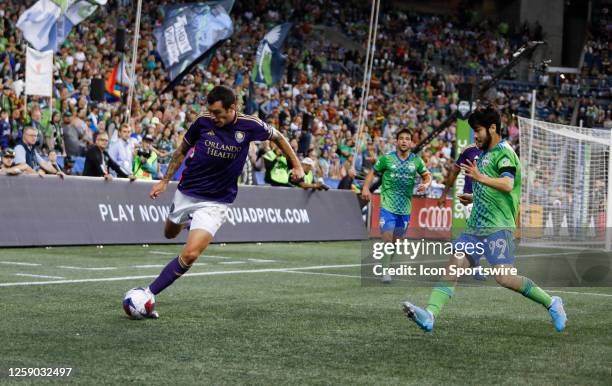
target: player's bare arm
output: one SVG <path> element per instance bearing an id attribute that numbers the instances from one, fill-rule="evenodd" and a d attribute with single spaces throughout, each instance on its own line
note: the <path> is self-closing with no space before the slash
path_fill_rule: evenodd
<path id="1" fill-rule="evenodd" d="M 417 192 L 422 193 L 426 191 L 429 187 L 430 186 L 432 181 L 432 177 L 431 173 L 427 171 L 427 172 L 421 174 L 422 178 L 423 178 L 423 182 L 417 186 Z"/>
<path id="2" fill-rule="evenodd" d="M 303 179 L 305 174 L 300 162 L 297 156 L 293 150 L 290 144 L 282 133 L 274 129 L 270 140 L 274 142 L 282 151 L 287 157 L 292 166 L 292 172 L 291 177 L 294 181 L 298 181 Z"/>
<path id="3" fill-rule="evenodd" d="M 483 184 L 497 190 L 508 193 L 511 192 L 514 186 L 514 178 L 506 176 L 495 178 L 487 176 L 481 173 L 478 169 L 476 163 L 468 160 L 467 163 L 462 164 L 461 167 L 465 174 L 473 179 L 473 180 Z"/>
<path id="4" fill-rule="evenodd" d="M 375 173 L 374 169 L 371 169 L 366 178 L 363 185 L 361 195 L 364 200 L 369 201 L 371 198 L 371 193 L 369 189 L 374 177 Z"/>
<path id="5" fill-rule="evenodd" d="M 438 206 L 445 206 L 446 198 L 454 185 L 455 181 L 461 170 L 457 165 L 453 164 L 450 170 L 447 178 L 445 182 L 445 186 L 441 195 L 438 201 Z"/>
<path id="6" fill-rule="evenodd" d="M 152 187 L 150 194 L 150 198 L 155 199 L 162 193 L 165 191 L 169 182 L 171 177 L 177 172 L 183 162 L 186 155 L 188 151 L 191 147 L 184 139 L 177 149 L 173 154 L 166 173 L 164 177 L 157 183 Z"/>

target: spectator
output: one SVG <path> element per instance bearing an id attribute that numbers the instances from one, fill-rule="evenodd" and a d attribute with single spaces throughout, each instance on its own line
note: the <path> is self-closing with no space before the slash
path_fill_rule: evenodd
<path id="1" fill-rule="evenodd" d="M 313 168 L 315 167 L 315 162 L 310 158 L 306 157 L 301 161 L 305 174 L 303 180 L 298 183 L 299 187 L 304 189 L 323 190 L 327 190 L 330 188 L 323 183 L 318 182 L 313 172 Z"/>
<path id="2" fill-rule="evenodd" d="M 47 140 L 48 147 L 50 151 L 53 150 L 60 153 L 61 155 L 65 156 L 67 155 L 64 143 L 63 136 L 63 131 L 61 121 L 61 117 L 60 113 L 56 111 L 52 115 L 51 121 L 49 125 L 49 134 Z"/>
<path id="3" fill-rule="evenodd" d="M 158 152 L 159 158 L 158 160 L 160 164 L 168 164 L 171 158 L 173 150 L 176 146 L 172 138 L 172 129 L 168 124 L 164 129 L 157 142 L 155 148 Z"/>
<path id="4" fill-rule="evenodd" d="M 136 157 L 134 157 L 133 166 L 133 176 L 138 179 L 147 180 L 151 180 L 157 176 L 158 170 L 157 153 L 154 151 L 152 146 L 154 139 L 152 135 L 148 134 L 144 136 L 142 143 L 142 147 L 137 150 Z"/>
<path id="5" fill-rule="evenodd" d="M 340 181 L 338 187 L 338 189 L 345 190 L 349 190 L 353 189 L 353 185 L 356 175 L 356 171 L 354 168 L 350 168 L 346 176 L 343 177 Z"/>
<path id="6" fill-rule="evenodd" d="M 31 112 L 31 119 L 30 126 L 37 130 L 38 134 L 37 141 L 36 139 L 35 147 L 40 148 L 38 149 L 43 149 L 46 144 L 44 136 L 45 129 L 42 123 L 42 111 L 38 105 L 33 105 Z"/>
<path id="7" fill-rule="evenodd" d="M 86 154 L 83 176 L 98 177 L 103 177 L 107 180 L 113 179 L 109 171 L 110 169 L 114 170 L 117 176 L 126 178 L 129 177 L 122 169 L 109 155 L 106 149 L 108 148 L 109 137 L 107 133 L 99 133 L 96 138 L 95 145 L 90 147 Z"/>
<path id="8" fill-rule="evenodd" d="M 119 165 L 125 174 L 132 175 L 132 166 L 134 155 L 134 145 L 130 138 L 131 129 L 128 124 L 122 124 L 119 130 L 118 137 L 116 140 L 111 143 L 108 153 L 111 158 Z"/>
<path id="9" fill-rule="evenodd" d="M 51 174 L 56 174 L 63 177 L 63 172 L 57 170 L 47 161 L 43 159 L 35 147 L 39 131 L 31 127 L 26 127 L 24 130 L 22 141 L 15 149 L 15 159 L 14 161 L 16 165 L 22 167 L 25 165 L 36 171 L 42 176 L 46 173 Z"/>
<path id="10" fill-rule="evenodd" d="M 0 113 L 0 150 L 8 148 L 10 144 L 11 140 L 11 128 L 9 119 L 8 115 L 8 111 L 2 110 Z"/>
<path id="11" fill-rule="evenodd" d="M 24 164 L 20 166 L 14 166 L 15 153 L 13 149 L 8 148 L 3 151 L 2 157 L 2 164 L 0 170 L 0 175 L 18 175 L 24 173 L 28 174 L 35 173 L 28 165 Z"/>
<path id="12" fill-rule="evenodd" d="M 70 109 L 64 113 L 63 118 L 63 124 L 61 128 L 63 135 L 63 141 L 65 146 L 66 154 L 73 157 L 78 156 L 82 156 L 85 152 L 86 147 L 82 140 L 85 134 L 84 132 L 74 125 L 74 121 Z"/>
<path id="13" fill-rule="evenodd" d="M 59 165 L 57 159 L 57 155 L 56 151 L 52 150 L 48 152 L 48 161 L 49 163 L 56 171 L 61 172 L 63 173 L 62 169 Z"/>

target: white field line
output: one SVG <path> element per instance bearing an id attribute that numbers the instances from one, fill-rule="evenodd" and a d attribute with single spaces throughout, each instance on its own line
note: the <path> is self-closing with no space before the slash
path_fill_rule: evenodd
<path id="1" fill-rule="evenodd" d="M 362 279 L 361 276 L 354 275 L 336 274 L 321 272 L 305 272 L 297 270 L 283 270 L 280 272 L 299 274 L 314 275 L 331 276 L 338 277 L 355 278 Z M 597 293 L 585 292 L 574 291 L 552 290 L 546 290 L 547 292 L 554 293 L 559 293 L 579 295 L 604 296 L 602 297 L 612 297 L 612 294 Z M 499 290 L 504 288 L 502 287 L 492 287 L 485 286 L 477 288 L 492 289 Z M 373 278 L 367 278 L 370 279 L 375 279 Z"/>
<path id="2" fill-rule="evenodd" d="M 57 266 L 57 268 L 76 270 L 98 271 L 115 270 L 120 267 L 88 267 L 66 266 Z M 569 255 L 576 254 L 573 252 L 563 252 L 561 253 L 544 253 L 521 255 L 516 256 L 520 258 L 529 257 L 538 257 L 556 255 L 554 256 L 563 255 Z M 38 263 L 16 262 L 9 261 L 0 261 L 0 264 L 20 266 L 42 266 Z M 138 265 L 128 266 L 128 268 L 159 268 L 164 267 L 164 265 L 156 264 L 152 264 L 148 265 Z M 247 261 L 258 263 L 268 263 L 277 262 L 276 260 L 248 258 Z M 215 255 L 205 255 L 200 258 L 227 259 L 231 259 L 231 257 Z M 175 253 L 160 251 L 151 251 L 151 253 L 169 255 L 175 255 Z M 219 264 L 242 264 L 246 261 L 231 261 L 229 262 L 222 262 Z M 425 261 L 421 263 L 431 263 L 444 262 L 447 260 L 434 260 L 430 261 Z M 409 261 L 403 262 L 399 261 L 396 263 L 411 264 L 419 263 L 416 261 Z M 207 263 L 194 263 L 194 266 L 200 266 L 207 265 Z"/>
<path id="3" fill-rule="evenodd" d="M 300 270 L 283 270 L 279 272 L 289 273 L 302 274 L 311 275 L 315 275 L 330 276 L 339 277 L 356 278 L 361 279 L 361 276 L 353 275 L 339 274 L 320 272 L 298 271 Z"/>
<path id="4" fill-rule="evenodd" d="M 69 266 L 65 266 L 61 265 L 63 266 L 57 266 L 57 268 L 76 270 L 97 271 L 117 270 L 117 267 L 85 267 Z"/>
<path id="5" fill-rule="evenodd" d="M 341 277 L 360 278 L 362 276 L 311 272 L 298 272 L 304 270 L 314 270 L 344 268 L 359 267 L 363 264 L 342 264 L 340 265 L 322 265 L 316 266 L 260 269 L 238 270 L 187 273 L 182 277 L 212 276 L 234 274 L 257 273 L 269 273 L 274 272 L 310 274 Z M 143 275 L 141 276 L 128 276 L 118 277 L 62 280 L 29 282 L 0 283 L 0 287 L 30 286 L 35 285 L 60 284 L 86 283 L 89 282 L 105 282 L 156 278 L 158 275 Z M 551 290 L 547 292 L 556 293 L 562 293 L 580 295 L 586 295 L 608 297 L 612 297 L 612 294 L 573 291 Z M 447 260 L 433 260 L 428 263 L 443 262 Z M 403 264 L 415 264 L 420 262 L 412 261 Z M 485 288 L 494 288 L 498 289 L 501 287 L 482 287 Z"/>
<path id="6" fill-rule="evenodd" d="M 327 269 L 342 268 L 359 267 L 361 264 L 345 264 L 343 265 L 331 265 L 300 267 L 290 268 L 292 267 L 282 268 L 238 270 L 218 271 L 205 272 L 189 273 L 182 276 L 183 277 L 209 276 L 235 274 L 259 273 L 282 272 L 286 270 L 308 270 Z M 6 283 L 0 283 L 0 287 L 26 286 L 33 285 L 60 284 L 85 283 L 90 282 L 105 282 L 130 280 L 149 279 L 156 278 L 158 275 L 143 275 L 139 276 L 127 276 L 100 278 L 78 279 L 71 280 L 49 281 L 28 282 Z"/>
<path id="7" fill-rule="evenodd" d="M 246 260 L 257 263 L 271 263 L 276 262 L 276 260 L 262 259 L 260 259 L 250 258 Z"/>
<path id="8" fill-rule="evenodd" d="M 604 296 L 602 297 L 612 297 L 612 294 L 595 293 L 585 292 L 573 291 L 553 290 L 546 290 L 547 292 L 556 293 L 572 294 L 581 295 Z"/>
<path id="9" fill-rule="evenodd" d="M 578 253 L 574 252 L 563 252 L 559 253 L 553 252 L 549 252 L 551 253 L 539 253 L 533 254 L 519 255 L 515 256 L 518 258 L 531 257 L 551 257 L 563 255 L 575 255 Z"/>
<path id="10" fill-rule="evenodd" d="M 227 265 L 231 265 L 242 264 L 246 263 L 246 261 L 222 261 L 224 262 L 220 262 L 217 264 Z"/>
<path id="11" fill-rule="evenodd" d="M 23 266 L 39 266 L 42 264 L 34 263 L 19 262 L 5 261 L 0 261 L 0 264 L 10 265 Z"/>
<path id="12" fill-rule="evenodd" d="M 56 276 L 42 275 L 33 274 L 21 273 L 16 273 L 13 275 L 17 276 L 30 277 L 37 278 L 56 279 L 66 279 L 63 277 Z"/>
<path id="13" fill-rule="evenodd" d="M 177 256 L 178 252 L 155 251 L 150 251 L 151 254 Z M 201 258 L 205 258 L 224 259 L 230 259 L 232 258 L 227 256 L 211 255 L 203 255 L 199 257 Z"/>

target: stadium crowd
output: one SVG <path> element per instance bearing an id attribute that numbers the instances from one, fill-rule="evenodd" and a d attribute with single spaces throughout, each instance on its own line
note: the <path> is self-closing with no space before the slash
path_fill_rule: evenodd
<path id="1" fill-rule="evenodd" d="M 90 95 L 91 78 L 99 77 L 106 79 L 121 56 L 113 49 L 117 24 L 126 26 L 131 34 L 134 23 L 133 7 L 121 8 L 112 0 L 88 19 L 76 26 L 56 56 L 53 107 L 48 98 L 29 96 L 24 106 L 24 58 L 25 42 L 15 25 L 20 15 L 33 1 L 8 0 L 0 25 L 0 148 L 12 148 L 21 143 L 25 127 L 37 128 L 38 134 L 34 148 L 44 158 L 55 153 L 64 156 L 63 172 L 86 171 L 88 175 L 105 176 L 111 173 L 148 179 L 162 176 L 173 152 L 189 125 L 205 108 L 205 94 L 217 84 L 228 84 L 245 102 L 255 49 L 266 31 L 276 24 L 287 21 L 295 23 L 286 46 L 288 62 L 284 81 L 272 87 L 256 87 L 254 107 L 260 117 L 281 130 L 319 179 L 352 181 L 356 174 L 368 172 L 379 155 L 394 149 L 394 133 L 401 127 L 411 128 L 413 142 L 417 143 L 458 106 L 457 84 L 489 76 L 506 63 L 513 52 L 540 30 L 526 26 L 511 31 L 506 23 L 480 22 L 469 12 L 453 17 L 407 14 L 382 7 L 377 48 L 367 108 L 364 132 L 358 137 L 356 125 L 362 88 L 361 84 L 370 8 L 367 2 L 353 0 L 348 3 L 265 0 L 236 2 L 232 11 L 235 31 L 231 40 L 219 48 L 208 67 L 199 66 L 170 93 L 159 95 L 166 83 L 166 74 L 156 51 L 152 28 L 160 25 L 159 2 L 144 2 L 136 74 L 135 98 L 130 123 L 124 123 L 126 107 L 123 103 L 93 102 Z M 516 86 L 511 72 L 505 86 L 499 86 L 492 99 L 502 109 L 511 142 L 518 146 L 518 128 L 512 114 L 527 114 L 530 103 L 530 91 Z M 454 153 L 455 128 L 451 126 L 430 143 L 421 155 L 434 177 L 433 187 L 441 187 Z M 539 115 L 550 121 L 569 123 L 574 102 L 559 93 L 559 87 L 548 81 L 542 85 L 542 96 L 538 99 Z M 255 183 L 254 172 L 261 172 L 271 183 L 271 168 L 283 166 L 277 162 L 265 162 L 274 152 L 266 142 L 252 148 L 243 182 Z M 343 42 L 331 42 L 320 26 L 338 28 L 347 35 Z M 85 166 L 97 158 L 96 151 L 103 155 L 105 169 L 93 171 Z M 108 144 L 98 142 L 102 133 L 108 140 Z"/>

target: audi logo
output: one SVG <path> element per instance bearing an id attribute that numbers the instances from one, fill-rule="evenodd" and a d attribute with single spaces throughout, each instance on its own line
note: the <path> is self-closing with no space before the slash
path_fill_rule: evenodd
<path id="1" fill-rule="evenodd" d="M 429 207 L 421 208 L 418 214 L 418 223 L 419 227 L 428 229 L 434 231 L 447 231 L 451 229 L 452 221 L 452 211 L 450 207 L 446 207 L 442 208 L 435 206 L 431 206 Z"/>

